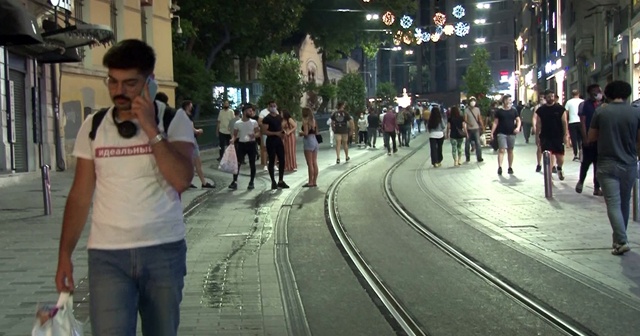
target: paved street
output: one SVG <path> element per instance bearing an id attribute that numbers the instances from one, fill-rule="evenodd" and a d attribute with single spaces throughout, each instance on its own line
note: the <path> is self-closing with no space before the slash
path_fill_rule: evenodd
<path id="1" fill-rule="evenodd" d="M 505 173 L 501 177 L 497 175 L 497 155 L 485 147 L 484 156 L 485 162 L 478 165 L 473 157 L 471 163 L 458 167 L 452 167 L 451 150 L 449 143 L 445 142 L 443 168 L 434 169 L 427 163 L 421 171 L 420 177 L 428 194 L 436 201 L 452 209 L 455 215 L 465 217 L 467 222 L 497 239 L 510 242 L 520 250 L 524 249 L 538 258 L 590 283 L 602 284 L 640 303 L 640 225 L 636 222 L 629 222 L 628 234 L 632 251 L 623 257 L 612 256 L 609 252 L 611 247 L 611 229 L 606 213 L 606 208 L 602 197 L 593 196 L 592 171 L 590 171 L 582 194 L 577 194 L 574 189 L 578 178 L 579 162 L 565 162 L 565 180 L 560 182 L 554 174 L 553 200 L 548 200 L 544 198 L 543 175 L 535 172 L 535 144 L 526 144 L 520 136 L 515 151 L 514 176 L 506 175 L 506 155 L 504 166 Z M 571 150 L 567 149 L 567 158 L 571 160 L 573 156 Z"/>

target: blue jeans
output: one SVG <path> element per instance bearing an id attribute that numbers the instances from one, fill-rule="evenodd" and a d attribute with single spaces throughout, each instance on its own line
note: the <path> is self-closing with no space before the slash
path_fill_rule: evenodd
<path id="1" fill-rule="evenodd" d="M 604 196 L 607 209 L 607 213 L 613 232 L 613 243 L 622 245 L 628 243 L 626 232 L 629 219 L 631 192 L 637 176 L 637 165 L 626 165 L 619 163 L 609 161 L 599 162 L 597 164 L 597 178 L 600 184 Z"/>
<path id="2" fill-rule="evenodd" d="M 180 317 L 179 306 L 182 300 L 182 293 L 186 271 L 186 242 L 182 240 L 177 242 L 147 247 L 121 250 L 103 250 L 89 249 L 88 254 L 90 305 L 90 317 L 93 336 L 136 336 L 137 314 L 140 313 L 143 336 L 176 336 Z"/>
<path id="3" fill-rule="evenodd" d="M 466 160 L 470 162 L 470 151 L 471 143 L 473 142 L 475 149 L 476 157 L 479 162 L 482 158 L 482 148 L 480 142 L 481 133 L 480 135 L 480 129 L 476 129 L 474 130 L 468 130 L 466 139 L 465 140 L 465 149 L 464 147 L 465 152 Z"/>

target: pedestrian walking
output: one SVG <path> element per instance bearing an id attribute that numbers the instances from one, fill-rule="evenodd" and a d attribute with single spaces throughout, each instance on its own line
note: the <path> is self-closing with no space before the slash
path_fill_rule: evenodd
<path id="1" fill-rule="evenodd" d="M 381 122 L 379 115 L 376 111 L 371 112 L 367 117 L 368 130 L 367 128 L 368 138 L 367 143 L 370 148 L 376 148 L 376 143 Z"/>
<path id="2" fill-rule="evenodd" d="M 451 140 L 452 150 L 452 154 L 454 161 L 454 166 L 461 166 L 462 150 L 462 146 L 467 135 L 467 126 L 462 116 L 458 107 L 455 106 L 451 108 L 451 116 L 450 116 L 447 124 L 446 137 Z"/>
<path id="3" fill-rule="evenodd" d="M 307 107 L 303 107 L 302 112 L 303 123 L 302 125 L 300 134 L 303 138 L 303 143 L 305 159 L 308 167 L 308 182 L 302 187 L 317 187 L 317 180 L 319 172 L 317 158 L 319 147 L 317 138 L 318 130 L 316 120 L 315 120 L 313 111 Z"/>
<path id="4" fill-rule="evenodd" d="M 587 138 L 587 132 L 589 129 L 596 110 L 601 104 L 603 97 L 601 89 L 598 84 L 592 84 L 587 89 L 588 98 L 581 105 L 579 109 L 579 115 L 581 122 L 581 133 L 582 139 L 584 139 L 582 146 L 582 159 L 580 169 L 579 179 L 575 189 L 577 193 L 582 193 L 585 180 L 590 166 L 593 165 L 593 170 L 594 196 L 603 196 L 597 177 L 597 159 L 598 155 L 597 146 L 597 141 L 588 143 L 586 140 Z"/>
<path id="5" fill-rule="evenodd" d="M 286 110 L 282 111 L 283 120 L 283 124 L 284 136 L 283 138 L 285 154 L 285 172 L 293 172 L 297 171 L 296 144 L 296 136 L 297 124 L 291 116 L 290 112 Z"/>
<path id="6" fill-rule="evenodd" d="M 539 107 L 535 112 L 536 118 L 536 131 L 537 141 L 539 144 L 541 152 L 549 151 L 555 157 L 556 165 L 556 171 L 559 179 L 564 181 L 563 162 L 564 164 L 565 145 L 570 143 L 566 109 L 556 102 L 555 93 L 551 90 L 545 90 L 545 97 L 546 104 Z"/>
<path id="7" fill-rule="evenodd" d="M 229 101 L 224 100 L 223 104 L 223 108 L 219 112 L 217 120 L 216 129 L 216 134 L 218 135 L 219 145 L 219 156 L 218 161 L 220 161 L 222 157 L 227 146 L 229 145 L 231 137 L 231 132 L 228 128 L 229 123 L 234 117 L 234 111 L 230 107 Z"/>
<path id="8" fill-rule="evenodd" d="M 348 144 L 350 135 L 355 138 L 355 129 L 353 119 L 345 109 L 346 105 L 344 102 L 338 102 L 337 106 L 338 110 L 334 112 L 331 118 L 332 123 L 331 126 L 335 134 L 336 146 L 336 164 L 340 164 L 340 153 L 341 147 L 344 148 L 345 160 L 348 163 L 350 159 L 349 154 L 349 148 Z"/>
<path id="9" fill-rule="evenodd" d="M 332 122 L 331 115 L 327 120 L 326 124 L 329 126 L 329 130 L 330 140 L 329 140 L 331 148 L 333 148 L 335 144 L 335 134 L 332 126 Z"/>
<path id="10" fill-rule="evenodd" d="M 368 143 L 368 127 L 369 127 L 367 118 L 364 113 L 360 113 L 360 115 L 357 123 L 358 127 L 358 134 L 359 138 L 358 143 L 358 147 L 366 148 Z"/>
<path id="11" fill-rule="evenodd" d="M 384 114 L 382 122 L 382 126 L 383 136 L 384 145 L 387 151 L 387 155 L 391 155 L 393 149 L 393 153 L 398 152 L 396 140 L 396 136 L 399 132 L 399 130 L 396 118 L 396 114 L 390 109 L 390 111 Z"/>
<path id="12" fill-rule="evenodd" d="M 475 97 L 471 96 L 469 100 L 469 107 L 466 108 L 464 114 L 464 119 L 467 129 L 467 135 L 465 138 L 465 146 L 464 150 L 465 152 L 466 162 L 470 162 L 472 145 L 475 149 L 476 158 L 478 162 L 483 162 L 481 141 L 481 137 L 483 136 L 485 127 L 483 121 L 480 109 L 476 106 L 477 102 Z"/>
<path id="13" fill-rule="evenodd" d="M 580 94 L 578 90 L 572 90 L 572 98 L 567 101 L 564 109 L 568 111 L 568 128 L 573 151 L 574 156 L 572 161 L 580 161 L 579 156 L 580 158 L 579 152 L 582 147 L 582 143 L 581 124 L 579 114 L 579 109 L 582 104 L 584 100 L 580 98 Z"/>
<path id="14" fill-rule="evenodd" d="M 513 168 L 515 140 L 516 136 L 520 129 L 521 124 L 521 120 L 516 109 L 513 106 L 511 95 L 504 95 L 501 101 L 502 106 L 496 110 L 491 133 L 497 137 L 498 151 L 498 175 L 502 175 L 503 171 L 502 166 L 505 152 L 507 153 L 508 159 L 508 174 L 514 174 Z"/>
<path id="15" fill-rule="evenodd" d="M 285 163 L 285 152 L 283 140 L 285 133 L 283 129 L 283 118 L 275 108 L 270 108 L 268 115 L 262 119 L 261 133 L 266 136 L 266 141 L 265 141 L 268 159 L 268 170 L 272 183 L 271 190 L 290 188 L 284 181 Z M 279 166 L 278 171 L 279 174 L 277 183 L 275 178 L 276 162 L 276 158 Z"/>
<path id="16" fill-rule="evenodd" d="M 256 160 L 257 152 L 256 139 L 259 139 L 260 133 L 258 122 L 253 119 L 255 112 L 253 106 L 250 104 L 243 105 L 242 118 L 233 125 L 232 142 L 236 146 L 236 150 L 238 161 L 238 172 L 233 175 L 233 180 L 229 187 L 231 189 L 236 190 L 240 167 L 245 157 L 248 157 L 250 169 L 250 180 L 247 189 L 252 191 L 254 188 L 254 182 L 256 174 Z"/>
<path id="17" fill-rule="evenodd" d="M 531 102 L 528 102 L 523 108 L 521 112 L 522 130 L 525 141 L 528 145 L 531 135 L 533 134 L 532 129 L 533 131 L 533 123 L 534 113 L 532 105 L 531 107 Z"/>
<path id="18" fill-rule="evenodd" d="M 432 107 L 427 125 L 427 130 L 429 133 L 431 162 L 434 168 L 438 168 L 442 165 L 443 157 L 442 148 L 444 141 L 445 131 L 447 124 L 447 120 L 444 116 L 439 107 Z"/>
<path id="19" fill-rule="evenodd" d="M 627 231 L 631 202 L 631 192 L 638 175 L 637 167 L 638 157 L 637 146 L 640 146 L 640 139 L 637 135 L 640 131 L 640 110 L 630 105 L 628 99 L 632 93 L 632 88 L 629 83 L 622 81 L 613 81 L 606 86 L 604 93 L 609 100 L 608 104 L 597 109 L 594 114 L 588 135 L 588 143 L 597 143 L 598 148 L 597 169 L 597 176 L 603 192 L 607 209 L 607 213 L 613 232 L 612 255 L 622 255 L 630 250 L 627 237 Z"/>
<path id="20" fill-rule="evenodd" d="M 107 69 L 107 89 L 114 106 L 105 110 L 99 124 L 94 125 L 94 119 L 100 112 L 86 117 L 78 133 L 73 153 L 77 160 L 74 181 L 67 199 L 60 240 L 57 271 L 55 281 L 58 292 L 70 292 L 74 290 L 72 255 L 84 228 L 92 204 L 91 227 L 87 246 L 91 328 L 93 336 L 135 335 L 138 315 L 142 322 L 142 335 L 177 335 L 186 267 L 185 225 L 180 194 L 189 188 L 194 172 L 192 157 L 195 143 L 192 125 L 186 113 L 179 110 L 165 127 L 165 104 L 153 101 L 158 87 L 153 77 L 156 60 L 155 51 L 143 41 L 128 39 L 119 42 L 107 51 L 103 58 L 103 64 Z"/>

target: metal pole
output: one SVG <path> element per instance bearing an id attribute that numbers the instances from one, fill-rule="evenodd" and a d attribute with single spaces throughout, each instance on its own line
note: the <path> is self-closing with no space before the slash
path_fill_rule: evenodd
<path id="1" fill-rule="evenodd" d="M 51 197 L 50 178 L 50 165 L 44 165 L 41 167 L 43 179 L 42 177 L 43 196 L 45 208 L 44 215 L 51 215 L 52 213 Z"/>
<path id="2" fill-rule="evenodd" d="M 634 78 L 633 45 L 634 34 L 633 29 L 633 22 L 634 0 L 629 0 L 629 5 L 628 18 L 629 24 L 628 51 L 629 79 L 629 83 L 634 87 Z M 631 102 L 635 100 L 637 96 L 636 92 L 633 92 L 635 90 L 632 90 Z"/>
<path id="3" fill-rule="evenodd" d="M 551 157 L 551 153 L 548 151 L 543 151 L 543 169 L 544 181 L 545 197 L 549 199 L 553 197 L 552 186 L 552 180 Z"/>

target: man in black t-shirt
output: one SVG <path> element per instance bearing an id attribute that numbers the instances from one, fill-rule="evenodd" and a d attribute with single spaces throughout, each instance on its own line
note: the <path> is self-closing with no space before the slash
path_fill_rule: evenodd
<path id="1" fill-rule="evenodd" d="M 556 102 L 555 92 L 546 89 L 545 94 L 546 104 L 539 107 L 536 111 L 536 135 L 542 152 L 549 151 L 556 159 L 558 179 L 564 180 L 564 175 L 562 169 L 564 160 L 565 144 L 570 144 L 567 122 L 567 114 L 565 108 Z"/>
<path id="2" fill-rule="evenodd" d="M 508 163 L 508 174 L 513 176 L 514 172 L 513 170 L 514 150 L 516 135 L 520 131 L 521 120 L 516 109 L 512 105 L 512 99 L 510 95 L 505 95 L 502 99 L 502 107 L 495 112 L 492 130 L 492 135 L 496 137 L 498 147 L 499 151 L 498 156 L 498 175 L 502 175 L 503 172 L 502 167 L 505 151 L 507 153 Z"/>
<path id="3" fill-rule="evenodd" d="M 285 160 L 285 152 L 283 140 L 284 135 L 284 131 L 282 126 L 283 120 L 282 116 L 273 108 L 268 115 L 263 118 L 261 129 L 263 135 L 266 135 L 266 147 L 268 159 L 268 169 L 272 184 L 272 189 L 274 190 L 280 188 L 285 189 L 290 187 L 284 182 Z M 279 179 L 277 184 L 275 178 L 275 166 L 276 156 L 279 164 Z"/>

